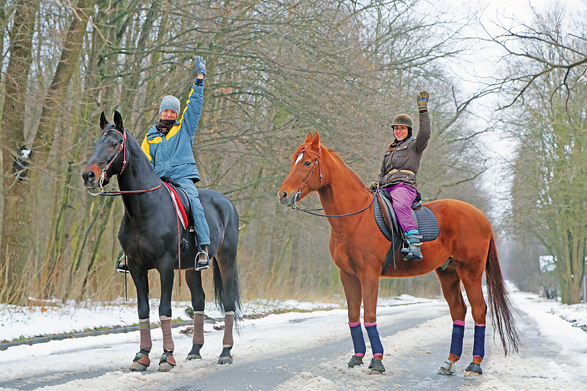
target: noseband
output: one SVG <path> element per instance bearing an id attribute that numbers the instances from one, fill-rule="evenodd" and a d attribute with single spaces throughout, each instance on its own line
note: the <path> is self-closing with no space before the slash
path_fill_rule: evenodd
<path id="1" fill-rule="evenodd" d="M 373 197 L 370 203 L 364 208 L 358 211 L 346 214 L 338 215 L 328 215 L 316 213 L 314 212 L 317 211 L 323 210 L 322 208 L 314 209 L 304 209 L 297 206 L 297 202 L 301 197 L 301 189 L 306 183 L 315 170 L 317 165 L 319 169 L 319 175 L 320 183 L 322 184 L 323 175 L 322 173 L 320 160 L 321 156 L 321 146 L 319 146 L 318 153 L 314 152 L 314 151 L 302 149 L 299 153 L 308 152 L 318 156 L 309 174 L 301 184 L 296 191 L 294 198 L 294 205 L 292 208 L 315 216 L 322 217 L 345 217 L 357 214 L 362 212 L 368 209 L 374 202 L 376 194 L 373 191 Z"/>

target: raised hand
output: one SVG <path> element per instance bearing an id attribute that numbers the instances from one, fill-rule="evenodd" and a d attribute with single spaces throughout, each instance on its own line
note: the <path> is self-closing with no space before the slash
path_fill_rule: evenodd
<path id="1" fill-rule="evenodd" d="M 196 67 L 196 71 L 197 75 L 202 74 L 205 76 L 206 74 L 206 61 L 200 56 L 196 56 L 195 59 Z"/>
<path id="2" fill-rule="evenodd" d="M 417 95 L 417 102 L 419 111 L 423 111 L 427 110 L 427 104 L 429 100 L 429 92 L 428 92 L 424 90 Z"/>

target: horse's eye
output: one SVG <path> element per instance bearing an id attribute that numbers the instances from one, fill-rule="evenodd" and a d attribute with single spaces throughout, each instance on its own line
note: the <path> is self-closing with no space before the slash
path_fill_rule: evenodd
<path id="1" fill-rule="evenodd" d="M 111 142 L 111 147 L 115 147 L 119 144 L 117 142 Z"/>
<path id="2" fill-rule="evenodd" d="M 311 164 L 311 162 L 310 161 L 306 161 L 304 164 L 304 166 L 310 166 Z"/>

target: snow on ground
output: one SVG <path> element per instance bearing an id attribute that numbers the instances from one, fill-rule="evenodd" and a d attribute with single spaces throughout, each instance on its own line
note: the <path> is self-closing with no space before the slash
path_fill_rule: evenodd
<path id="1" fill-rule="evenodd" d="M 529 316 L 525 319 L 519 319 L 517 325 L 524 344 L 519 354 L 511 354 L 504 357 L 501 345 L 493 344 L 494 351 L 492 357 L 485 362 L 483 380 L 474 387 L 476 391 L 497 390 L 502 391 L 587 390 L 587 332 L 576 326 L 585 324 L 587 320 L 587 304 L 565 305 L 558 302 L 541 298 L 536 294 L 518 291 L 510 285 L 511 298 L 515 308 Z M 538 327 L 538 333 L 532 332 L 531 327 Z"/>
<path id="2" fill-rule="evenodd" d="M 495 344 L 488 333 L 487 339 L 487 357 L 483 364 L 484 375 L 470 379 L 459 390 L 537 391 L 542 390 L 587 390 L 587 333 L 578 326 L 587 324 L 587 305 L 569 306 L 510 288 L 512 303 L 519 311 L 518 327 L 525 344 L 518 353 L 504 358 L 498 336 Z M 106 370 L 105 374 L 89 379 L 77 380 L 45 388 L 49 390 L 66 390 L 110 388 L 129 390 L 150 386 L 189 374 L 196 377 L 211 374 L 221 370 L 215 363 L 221 346 L 222 333 L 206 323 L 206 343 L 202 351 L 205 359 L 187 362 L 180 359 L 173 372 L 166 374 L 157 373 L 155 365 L 146 374 L 128 373 L 127 368 L 132 355 L 138 345 L 138 332 L 54 341 L 30 346 L 16 346 L 0 352 L 0 372 L 5 380 L 34 376 L 42 377 L 63 376 L 68 372 Z M 371 376 L 366 366 L 350 368 L 346 365 L 351 350 L 343 354 L 318 363 L 321 369 L 339 374 L 328 379 L 316 373 L 300 372 L 274 389 L 283 391 L 295 389 L 314 390 L 373 390 L 403 387 L 393 379 L 410 377 L 410 367 L 401 357 L 416 356 L 423 360 L 429 360 L 429 347 L 442 341 L 448 342 L 451 323 L 444 300 L 419 299 L 405 295 L 397 298 L 379 300 L 378 325 L 390 324 L 415 313 L 433 314 L 435 318 L 419 325 L 382 338 L 385 349 L 385 362 L 388 369 L 384 376 Z M 309 347 L 350 338 L 345 320 L 346 312 L 341 305 L 290 301 L 259 300 L 243 304 L 243 313 L 251 317 L 242 321 L 243 333 L 235 338 L 234 357 L 239 363 L 252 362 L 288 351 L 300 351 Z M 46 307 L 47 311 L 41 313 L 41 307 L 19 308 L 5 306 L 0 308 L 0 339 L 7 340 L 19 337 L 82 330 L 100 326 L 129 325 L 137 322 L 135 305 L 99 305 L 86 303 L 75 306 Z M 191 347 L 191 338 L 174 329 L 173 336 L 181 359 Z M 153 359 L 162 352 L 160 331 L 153 330 Z M 174 303 L 174 318 L 188 319 L 184 312 L 187 303 Z M 471 358 L 467 357 L 457 364 L 458 376 L 463 376 L 463 369 Z M 157 322 L 157 301 L 152 301 L 151 321 Z M 464 351 L 471 352 L 473 339 L 466 336 Z M 211 305 L 205 310 L 210 317 L 221 317 Z M 422 379 L 422 388 L 433 388 L 433 384 L 426 385 Z M 310 330 L 300 326 L 312 324 Z M 274 313 L 259 319 L 254 317 Z M 68 357 L 64 361 L 53 357 Z M 30 365 L 22 366 L 23 359 Z M 87 351 L 93 352 L 89 359 Z"/>
<path id="3" fill-rule="evenodd" d="M 35 337 L 44 335 L 79 332 L 101 328 L 132 325 L 138 323 L 136 300 L 132 299 L 125 303 L 124 299 L 120 299 L 116 302 L 110 303 L 96 303 L 88 301 L 77 304 L 73 301 L 63 304 L 53 301 L 49 301 L 44 305 L 26 307 L 0 304 L 0 341 L 4 342 Z M 277 300 L 260 299 L 244 302 L 242 306 L 243 315 L 254 318 L 273 313 L 277 314 L 294 311 L 299 312 L 344 308 L 344 304 L 303 302 L 292 300 Z M 429 300 L 406 295 L 402 295 L 398 297 L 379 299 L 379 306 L 390 306 L 430 301 Z M 189 316 L 185 313 L 186 308 L 191 307 L 190 302 L 172 302 L 172 319 L 190 321 Z M 150 299 L 150 306 L 151 311 L 150 316 L 151 323 L 158 323 L 158 299 Z M 213 318 L 222 318 L 221 314 L 212 302 L 206 304 L 205 314 Z M 42 301 L 33 300 L 37 303 Z"/>

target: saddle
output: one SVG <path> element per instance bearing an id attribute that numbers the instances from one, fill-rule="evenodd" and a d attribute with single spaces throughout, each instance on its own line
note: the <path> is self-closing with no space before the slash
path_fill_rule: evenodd
<path id="1" fill-rule="evenodd" d="M 379 189 L 374 202 L 374 216 L 377 224 L 381 232 L 391 243 L 392 249 L 394 254 L 398 251 L 401 245 L 406 245 L 404 234 L 398 223 L 392 204 L 391 198 L 388 192 L 382 189 Z M 420 192 L 418 193 L 411 210 L 413 216 L 420 234 L 422 237 L 421 242 L 433 241 L 439 236 L 439 229 L 438 222 L 433 212 L 427 207 L 422 205 Z M 382 271 L 383 275 L 389 266 L 390 260 L 387 259 Z"/>

